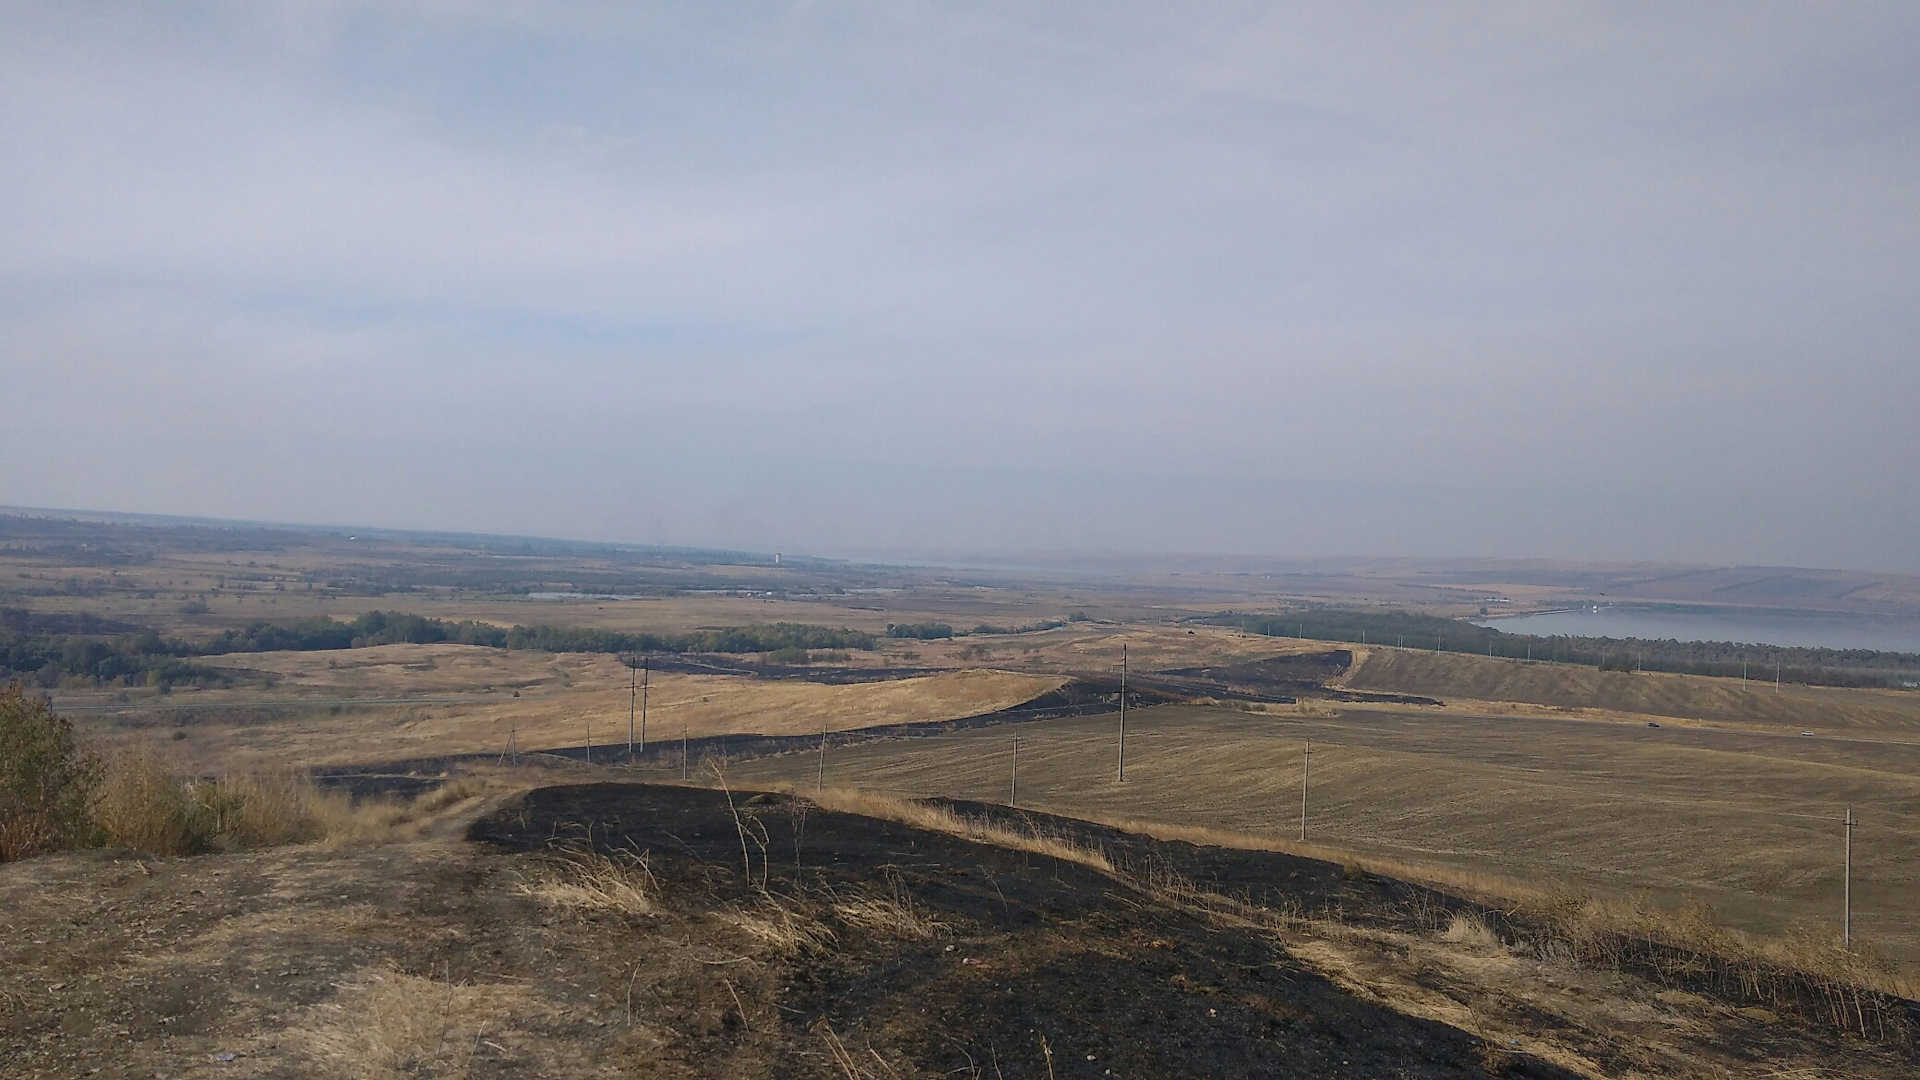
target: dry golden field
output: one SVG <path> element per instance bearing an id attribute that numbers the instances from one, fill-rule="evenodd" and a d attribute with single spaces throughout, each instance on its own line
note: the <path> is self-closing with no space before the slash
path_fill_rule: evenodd
<path id="1" fill-rule="evenodd" d="M 984 635 L 935 641 L 887 641 L 883 646 L 890 655 L 911 663 L 932 666 L 968 666 L 986 663 L 1101 673 L 1118 672 L 1124 650 L 1129 669 L 1137 674 L 1159 669 L 1242 662 L 1289 653 L 1344 648 L 1334 643 L 1263 637 L 1223 628 L 1075 623 L 1057 629 L 1013 635 Z"/>
<path id="2" fill-rule="evenodd" d="M 83 727 L 110 741 L 161 739 L 176 754 L 211 765 L 232 759 L 266 756 L 290 763 L 337 765 L 501 751 L 511 733 L 521 750 L 625 743 L 631 698 L 627 668 L 614 656 L 540 653 L 454 645 L 392 645 L 334 652 L 258 653 L 211 660 L 273 675 L 274 685 L 144 696 L 118 712 L 77 714 Z M 791 735 L 960 718 L 1016 706 L 1061 685 L 1057 676 L 970 669 L 892 681 L 838 685 L 741 677 L 652 673 L 647 702 L 648 733 L 656 740 L 729 734 Z"/>
<path id="3" fill-rule="evenodd" d="M 1273 714 L 1175 705 L 1130 713 L 1127 782 L 1115 783 L 1116 718 L 1109 715 L 967 731 L 932 739 L 885 741 L 834 749 L 826 758 L 827 783 L 909 794 L 1005 801 L 1013 737 L 1019 736 L 1020 804 L 1076 816 L 1239 831 L 1290 844 L 1299 832 L 1303 747 L 1313 741 L 1308 840 L 1387 861 L 1434 868 L 1448 881 L 1511 881 L 1539 891 L 1570 885 L 1622 896 L 1643 892 L 1664 905 L 1692 896 L 1714 905 L 1731 924 L 1775 935 L 1805 924 L 1837 929 L 1841 910 L 1842 810 L 1852 804 L 1861 821 L 1854 853 L 1855 933 L 1914 971 L 1920 945 L 1920 743 L 1862 735 L 1818 737 L 1520 716 L 1485 717 L 1409 709 L 1308 707 L 1274 707 Z M 730 764 L 734 784 L 811 783 L 817 760 L 810 754 Z"/>

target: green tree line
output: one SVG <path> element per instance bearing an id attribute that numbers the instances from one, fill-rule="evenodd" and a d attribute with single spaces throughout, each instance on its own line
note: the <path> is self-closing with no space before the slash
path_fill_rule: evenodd
<path id="1" fill-rule="evenodd" d="M 816 649 L 872 649 L 875 636 L 863 632 L 796 623 L 758 624 L 679 634 L 636 633 L 544 625 L 503 627 L 469 620 L 451 621 L 392 611 L 367 613 L 347 622 L 320 617 L 279 624 L 262 621 L 199 640 L 165 638 L 151 630 L 111 635 L 60 633 L 16 628 L 25 620 L 0 620 L 0 679 L 25 678 L 51 688 L 70 678 L 83 678 L 96 683 L 167 685 L 222 681 L 220 670 L 194 662 L 194 658 L 234 653 L 274 651 L 325 651 L 401 643 L 452 643 L 555 652 L 593 653 L 696 652 L 745 653 Z"/>
<path id="2" fill-rule="evenodd" d="M 912 624 L 889 624 L 886 629 L 889 638 L 926 640 L 947 639 L 955 636 L 953 627 L 949 624 L 937 622 L 927 622 Z"/>

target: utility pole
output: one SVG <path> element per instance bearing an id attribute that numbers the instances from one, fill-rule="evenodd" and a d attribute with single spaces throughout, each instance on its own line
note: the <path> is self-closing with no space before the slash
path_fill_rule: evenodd
<path id="1" fill-rule="evenodd" d="M 629 660 L 628 665 L 630 674 L 630 693 L 629 726 L 627 745 L 627 756 L 630 764 L 634 759 L 634 728 L 637 693 L 636 672 Z"/>
<path id="2" fill-rule="evenodd" d="M 826 721 L 823 721 L 817 768 L 816 789 L 817 793 L 824 789 L 824 767 L 827 747 L 828 731 Z"/>
<path id="3" fill-rule="evenodd" d="M 1125 725 L 1127 705 L 1126 683 L 1127 649 L 1124 644 L 1121 665 L 1120 690 L 1119 736 L 1116 776 L 1118 782 L 1124 782 L 1125 750 Z"/>
<path id="4" fill-rule="evenodd" d="M 1781 662 L 1777 658 L 1776 663 L 1776 694 L 1780 692 L 1781 670 Z"/>
<path id="5" fill-rule="evenodd" d="M 1012 736 L 1012 763 L 1010 775 L 1009 794 L 1009 808 L 1017 808 L 1017 780 L 1018 758 L 1018 743 L 1017 736 Z"/>
<path id="6" fill-rule="evenodd" d="M 584 718 L 584 722 L 586 730 L 586 763 L 591 765 L 592 761 L 592 750 L 593 746 L 591 738 L 591 724 L 590 717 Z"/>
<path id="7" fill-rule="evenodd" d="M 1300 840 L 1304 843 L 1307 837 L 1308 805 L 1308 790 L 1310 771 L 1311 749 L 1311 741 L 1307 740 L 1303 756 L 1302 805 L 1301 813 Z"/>
<path id="8" fill-rule="evenodd" d="M 1748 680 L 1748 661 L 1743 659 L 1742 686 L 1743 691 L 1747 688 Z"/>
<path id="9" fill-rule="evenodd" d="M 1857 822 L 1849 805 L 1846 810 L 1843 882 L 1843 946 L 1850 951 L 1851 897 L 1851 855 L 1853 830 Z"/>
<path id="10" fill-rule="evenodd" d="M 684 781 L 688 780 L 689 776 L 688 728 L 683 722 L 682 780 Z"/>
<path id="11" fill-rule="evenodd" d="M 650 681 L 650 657 L 643 657 L 640 705 L 640 732 L 639 745 L 641 752 L 645 753 L 646 743 L 647 700 Z"/>

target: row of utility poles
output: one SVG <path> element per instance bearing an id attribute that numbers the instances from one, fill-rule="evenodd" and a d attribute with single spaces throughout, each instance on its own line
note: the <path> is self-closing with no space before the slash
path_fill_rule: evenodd
<path id="1" fill-rule="evenodd" d="M 630 676 L 630 701 L 626 759 L 631 762 L 646 748 L 647 699 L 650 686 L 650 658 L 643 657 L 638 665 L 628 661 Z M 1843 893 L 1843 945 L 1851 948 L 1851 860 L 1853 831 L 1859 823 L 1849 805 L 1844 818 Z M 1123 643 L 1119 671 L 1119 698 L 1116 783 L 1126 782 L 1126 725 L 1128 705 L 1127 686 L 1128 664 L 1127 648 Z M 1310 781 L 1312 750 L 1311 741 L 1307 740 L 1303 748 L 1299 840 L 1304 843 L 1308 835 Z M 1017 734 L 1011 738 L 1011 761 L 1008 800 L 1009 807 L 1018 807 L 1018 738 Z M 823 721 L 816 770 L 816 790 L 823 789 L 829 730 Z M 688 779 L 687 753 L 689 736 L 683 729 L 682 779 Z M 590 727 L 587 738 L 587 761 L 593 761 Z M 515 752 L 510 734 L 509 753 Z"/>
<path id="2" fill-rule="evenodd" d="M 1844 819 L 1843 888 L 1843 947 L 1851 949 L 1851 860 L 1853 832 L 1858 823 L 1852 808 L 1847 806 Z M 1120 665 L 1120 687 L 1116 782 L 1125 783 L 1127 695 L 1126 691 L 1127 653 L 1123 644 Z M 1309 801 L 1312 749 L 1311 740 L 1306 740 L 1303 748 L 1299 840 L 1303 843 L 1307 840 L 1310 805 Z M 1011 763 L 1008 806 L 1018 808 L 1018 735 L 1011 737 Z M 824 782 L 825 735 L 823 731 L 819 784 Z"/>
<path id="3" fill-rule="evenodd" d="M 637 759 L 637 754 L 644 754 L 646 748 L 648 699 L 650 687 L 650 657 L 642 656 L 637 666 L 630 657 L 625 662 L 630 674 L 630 695 L 627 743 L 627 759 L 630 764 Z M 691 735 L 683 723 L 682 754 L 682 780 L 689 780 L 688 749 Z M 589 735 L 588 748 L 588 760 L 591 764 L 591 741 Z M 636 682 L 636 666 L 638 673 Z"/>

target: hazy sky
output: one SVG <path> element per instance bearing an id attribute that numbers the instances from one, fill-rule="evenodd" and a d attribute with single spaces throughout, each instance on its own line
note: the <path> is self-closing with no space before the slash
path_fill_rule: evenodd
<path id="1" fill-rule="evenodd" d="M 1281 554 L 1514 555 L 1793 563 L 1920 572 L 1920 5 L 1894 4 L 785 4 L 44 4 L 6 0 L 0 27 L 0 503 L 832 552 L 945 548 L 1175 550 Z"/>

